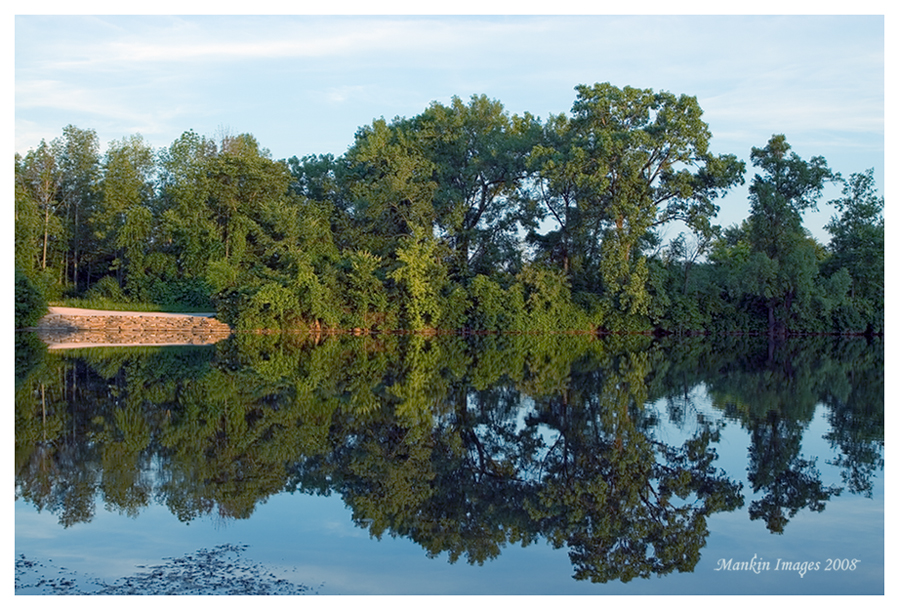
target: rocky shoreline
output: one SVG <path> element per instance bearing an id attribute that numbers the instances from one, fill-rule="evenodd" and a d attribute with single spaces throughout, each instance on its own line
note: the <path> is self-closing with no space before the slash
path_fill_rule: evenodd
<path id="1" fill-rule="evenodd" d="M 51 307 L 49 313 L 42 318 L 32 330 L 52 349 L 95 346 L 154 345 L 204 345 L 213 344 L 231 335 L 231 328 L 209 315 L 106 311 Z"/>

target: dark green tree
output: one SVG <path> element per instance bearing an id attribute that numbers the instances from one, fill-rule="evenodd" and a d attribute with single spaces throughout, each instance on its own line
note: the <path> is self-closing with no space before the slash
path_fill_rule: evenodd
<path id="1" fill-rule="evenodd" d="M 400 240 L 413 234 L 414 228 L 419 228 L 430 236 L 434 235 L 435 213 L 433 199 L 437 186 L 433 180 L 434 164 L 426 157 L 421 144 L 408 120 L 398 118 L 389 124 L 382 118 L 358 130 L 354 143 L 346 154 L 348 187 L 353 199 L 354 237 L 356 245 L 378 256 L 394 261 Z"/>
<path id="2" fill-rule="evenodd" d="M 515 195 L 526 175 L 526 159 L 539 132 L 539 124 L 530 114 L 510 117 L 500 102 L 481 95 L 473 95 L 468 105 L 455 96 L 449 106 L 436 102 L 411 121 L 416 136 L 422 141 L 423 153 L 434 165 L 433 179 L 437 187 L 434 196 L 435 221 L 440 234 L 448 238 L 454 257 L 450 273 L 459 280 L 466 281 L 474 274 L 491 274 L 498 268 L 514 272 L 518 267 L 516 259 L 517 248 L 515 235 L 519 212 L 514 202 Z"/>
<path id="3" fill-rule="evenodd" d="M 98 269 L 112 274 L 131 298 L 144 299 L 147 286 L 146 270 L 143 265 L 143 255 L 150 246 L 148 239 L 152 233 L 147 225 L 153 221 L 149 209 L 154 195 L 153 175 L 155 171 L 155 161 L 152 149 L 139 134 L 111 143 L 105 155 L 101 188 L 101 197 L 96 210 L 89 220 L 97 246 L 95 265 Z"/>
<path id="4" fill-rule="evenodd" d="M 802 215 L 804 211 L 815 208 L 826 182 L 836 179 L 823 157 L 817 156 L 806 162 L 790 150 L 790 146 L 783 135 L 774 135 L 764 148 L 751 148 L 751 161 L 764 173 L 755 175 L 750 186 L 750 198 L 751 210 L 747 237 L 752 251 L 750 266 L 744 273 L 756 279 L 757 285 L 749 291 L 764 305 L 769 333 L 784 333 L 791 318 L 793 302 L 809 292 L 818 269 L 815 253 L 802 225 Z"/>
<path id="5" fill-rule="evenodd" d="M 828 247 L 830 258 L 825 265 L 827 270 L 839 270 L 844 267 L 850 275 L 849 295 L 854 314 L 858 312 L 857 320 L 846 322 L 851 324 L 855 321 L 859 327 L 867 327 L 869 331 L 884 329 L 884 314 L 884 196 L 877 196 L 873 168 L 863 173 L 854 173 L 844 182 L 842 198 L 828 202 L 837 208 L 840 216 L 834 215 L 826 227 L 832 237 Z"/>
<path id="6" fill-rule="evenodd" d="M 161 237 L 159 252 L 170 255 L 175 261 L 175 275 L 185 279 L 201 279 L 206 276 L 209 259 L 221 257 L 221 244 L 213 214 L 209 204 L 213 178 L 211 167 L 217 149 L 215 141 L 188 130 L 159 154 L 159 218 Z"/>
<path id="7" fill-rule="evenodd" d="M 237 267 L 246 266 L 255 253 L 248 249 L 248 240 L 264 206 L 283 200 L 287 194 L 290 175 L 285 163 L 271 160 L 269 151 L 260 147 L 255 138 L 247 133 L 236 136 L 224 136 L 207 170 L 211 182 L 208 204 L 213 213 L 223 251 L 221 255 L 223 261 Z"/>
<path id="8" fill-rule="evenodd" d="M 20 329 L 34 325 L 47 311 L 47 302 L 40 290 L 27 275 L 17 268 L 15 270 L 15 328 Z"/>
<path id="9" fill-rule="evenodd" d="M 599 231 L 603 221 L 582 203 L 582 194 L 591 188 L 590 177 L 582 172 L 587 161 L 584 149 L 574 146 L 572 140 L 574 134 L 571 121 L 563 114 L 549 117 L 543 128 L 542 140 L 533 148 L 528 161 L 534 176 L 531 189 L 535 215 L 542 220 L 549 218 L 558 227 L 541 235 L 534 226 L 529 233 L 528 240 L 537 250 L 537 260 L 560 267 L 567 276 L 580 284 L 583 291 L 598 279 L 591 271 L 599 255 Z"/>

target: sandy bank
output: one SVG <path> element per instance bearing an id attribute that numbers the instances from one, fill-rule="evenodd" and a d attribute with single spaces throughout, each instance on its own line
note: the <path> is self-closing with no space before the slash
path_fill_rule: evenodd
<path id="1" fill-rule="evenodd" d="M 197 317 L 210 318 L 216 315 L 213 313 L 174 313 L 152 312 L 140 312 L 105 310 L 96 310 L 79 308 L 50 306 L 47 313 L 51 315 L 70 316 L 125 316 L 148 317 Z"/>

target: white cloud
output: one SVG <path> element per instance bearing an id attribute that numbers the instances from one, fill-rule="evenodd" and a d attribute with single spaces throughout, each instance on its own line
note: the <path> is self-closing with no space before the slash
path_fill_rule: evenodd
<path id="1" fill-rule="evenodd" d="M 357 17 L 247 17 L 147 18 L 146 22 L 133 25 L 133 18 L 129 18 L 129 28 L 116 28 L 118 35 L 105 37 L 101 40 L 84 40 L 76 33 L 66 34 L 65 21 L 55 22 L 61 36 L 43 43 L 51 47 L 35 52 L 42 58 L 36 67 L 44 71 L 140 69 L 142 65 L 174 62 L 183 63 L 300 58 L 352 57 L 364 61 L 384 52 L 408 52 L 411 59 L 437 51 L 451 51 L 458 56 L 486 46 L 495 46 L 500 39 L 523 42 L 548 27 L 546 21 L 447 18 Z M 30 45 L 19 41 L 19 55 L 29 52 Z M 105 18 L 111 25 L 123 18 Z"/>
<path id="2" fill-rule="evenodd" d="M 324 93 L 324 97 L 331 102 L 340 103 L 345 102 L 351 99 L 360 99 L 371 95 L 370 90 L 366 87 L 358 85 L 348 85 L 345 86 L 327 89 Z"/>
<path id="3" fill-rule="evenodd" d="M 168 106 L 161 108 L 128 103 L 131 96 L 127 90 L 118 92 L 107 89 L 85 88 L 54 80 L 35 80 L 16 83 L 16 104 L 18 109 L 24 110 L 48 108 L 73 114 L 93 116 L 106 122 L 113 121 L 130 124 L 134 126 L 142 125 L 144 130 L 154 131 L 156 124 L 181 114 L 177 107 Z"/>
<path id="4" fill-rule="evenodd" d="M 28 109 L 44 107 L 51 107 L 67 111 L 95 113 L 119 117 L 130 116 L 129 112 L 118 104 L 108 99 L 107 95 L 97 95 L 96 91 L 73 86 L 65 81 L 49 80 L 42 80 L 18 81 L 16 87 L 16 105 L 18 109 Z"/>
<path id="5" fill-rule="evenodd" d="M 120 128 L 118 138 L 137 128 L 146 135 L 155 130 L 169 134 L 215 122 L 232 124 L 259 134 L 314 133 L 330 142 L 350 140 L 354 130 L 345 128 L 349 119 L 361 125 L 378 116 L 411 116 L 432 101 L 483 93 L 500 100 L 512 112 L 529 111 L 541 117 L 570 110 L 576 83 L 607 82 L 697 95 L 717 142 L 733 137 L 739 151 L 759 143 L 757 133 L 835 130 L 835 138 L 882 132 L 884 118 L 883 57 L 876 20 L 845 21 L 841 18 L 691 17 L 680 16 L 630 17 L 324 17 L 308 16 L 170 17 L 19 17 L 16 21 L 16 128 L 39 122 L 37 113 L 76 114 Z M 326 153 L 321 140 L 295 138 L 262 144 L 289 156 L 300 146 Z"/>

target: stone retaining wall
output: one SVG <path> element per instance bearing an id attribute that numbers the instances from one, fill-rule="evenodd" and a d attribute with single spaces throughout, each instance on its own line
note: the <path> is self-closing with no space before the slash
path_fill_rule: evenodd
<path id="1" fill-rule="evenodd" d="M 231 327 L 215 319 L 203 316 L 175 315 L 160 316 L 148 315 L 133 316 L 125 315 L 94 315 L 48 314 L 39 321 L 35 330 L 41 339 L 49 344 L 93 344 L 193 345 L 212 344 L 231 335 Z"/>

